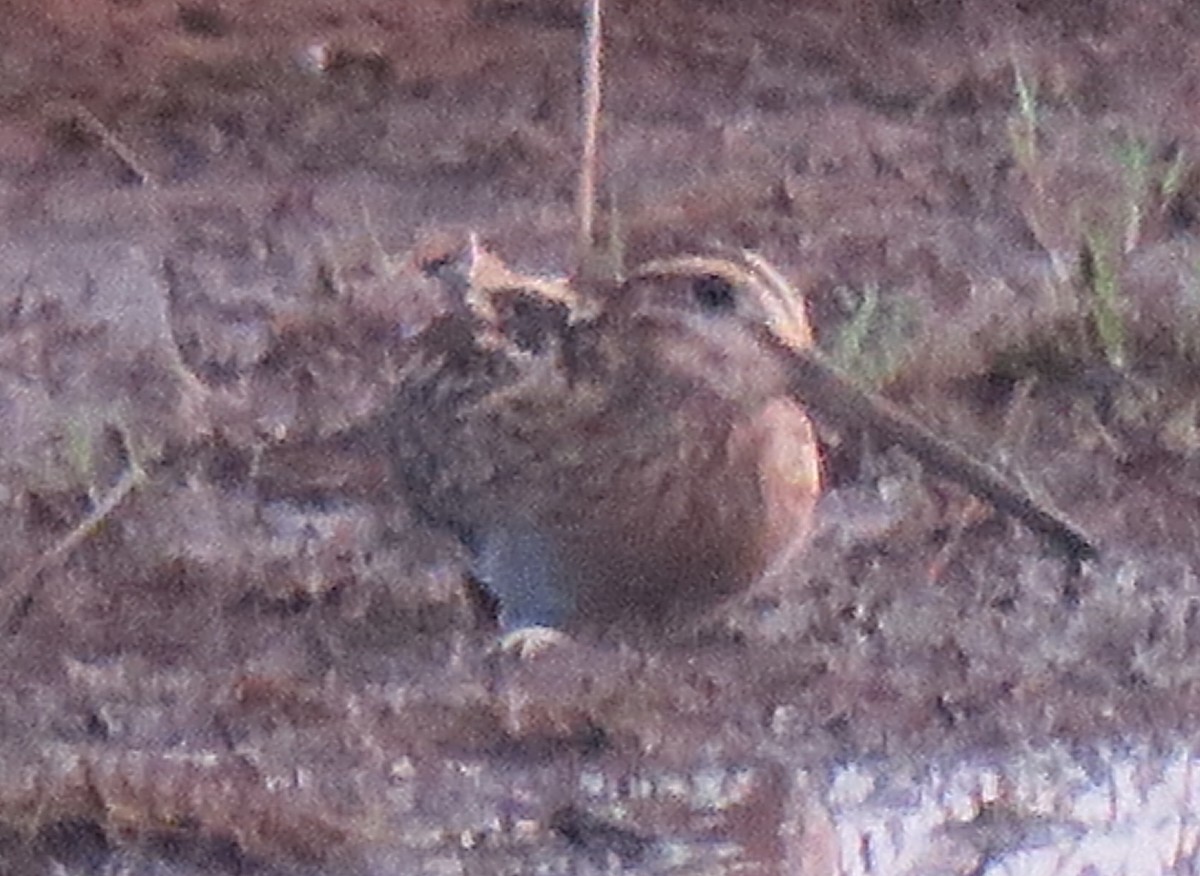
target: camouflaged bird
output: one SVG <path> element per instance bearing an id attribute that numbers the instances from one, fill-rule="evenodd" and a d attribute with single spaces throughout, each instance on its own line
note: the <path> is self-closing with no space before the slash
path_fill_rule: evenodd
<path id="1" fill-rule="evenodd" d="M 568 631 L 662 634 L 744 589 L 804 547 L 821 481 L 814 430 L 801 405 L 789 394 L 786 367 L 756 336 L 763 326 L 788 347 L 806 347 L 813 342 L 802 304 L 764 276 L 770 267 L 755 258 L 680 257 L 648 263 L 623 282 L 568 283 L 514 274 L 472 240 L 453 251 L 422 258 L 422 269 L 443 281 L 453 306 L 419 336 L 385 421 L 395 482 L 413 507 L 428 521 L 454 532 L 470 552 L 473 574 L 498 601 L 500 621 L 506 632 L 539 626 Z"/>

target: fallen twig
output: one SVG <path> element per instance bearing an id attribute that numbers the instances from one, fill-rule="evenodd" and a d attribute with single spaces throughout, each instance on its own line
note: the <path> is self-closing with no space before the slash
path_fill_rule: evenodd
<path id="1" fill-rule="evenodd" d="M 129 465 L 115 485 L 76 526 L 51 548 L 4 581 L 0 594 L 0 629 L 11 633 L 24 612 L 36 596 L 42 573 L 68 555 L 103 524 L 129 495 L 145 480 L 145 473 L 131 458 Z"/>

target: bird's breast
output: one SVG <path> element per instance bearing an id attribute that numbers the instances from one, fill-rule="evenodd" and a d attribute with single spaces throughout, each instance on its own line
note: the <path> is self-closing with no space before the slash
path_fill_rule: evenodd
<path id="1" fill-rule="evenodd" d="M 801 407 L 781 391 L 783 381 L 767 356 L 744 336 L 715 331 L 698 335 L 693 325 L 640 321 L 583 328 L 513 359 L 503 367 L 439 374 L 437 363 L 413 370 L 413 384 L 402 388 L 397 421 L 397 473 L 414 504 L 435 521 L 486 544 L 490 532 L 532 531 L 553 559 L 545 563 L 572 609 L 566 627 L 661 628 L 700 613 L 749 585 L 805 541 L 820 484 L 813 430 Z M 433 390 L 451 377 L 469 386 L 450 393 Z M 478 354 L 479 364 L 491 363 L 495 353 Z"/>

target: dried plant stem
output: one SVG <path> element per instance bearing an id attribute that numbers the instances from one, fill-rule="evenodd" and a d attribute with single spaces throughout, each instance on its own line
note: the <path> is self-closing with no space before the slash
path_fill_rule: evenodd
<path id="1" fill-rule="evenodd" d="M 595 203 L 597 176 L 599 125 L 601 104 L 602 46 L 601 0 L 586 0 L 583 74 L 583 145 L 577 197 L 578 231 L 576 263 L 581 273 L 586 273 L 593 260 Z"/>
<path id="2" fill-rule="evenodd" d="M 125 143 L 89 109 L 77 101 L 70 101 L 67 105 L 71 116 L 89 131 L 122 162 L 141 184 L 153 188 L 159 184 L 156 176 L 139 158 L 134 150 Z"/>
<path id="3" fill-rule="evenodd" d="M 131 458 L 131 462 L 117 483 L 75 527 L 47 551 L 5 580 L 0 591 L 0 629 L 11 633 L 18 617 L 36 596 L 37 584 L 43 572 L 69 555 L 81 543 L 98 529 L 145 479 L 145 473 Z"/>

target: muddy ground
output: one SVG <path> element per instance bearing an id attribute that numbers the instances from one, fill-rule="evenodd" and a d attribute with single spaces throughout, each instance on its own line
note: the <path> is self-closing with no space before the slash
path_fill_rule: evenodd
<path id="1" fill-rule="evenodd" d="M 0 2 L 0 624 L 0 857 L 7 873 L 156 873 L 893 872 L 841 826 L 831 776 L 851 763 L 894 778 L 1051 747 L 1084 761 L 1131 747 L 1191 751 L 1200 696 L 1200 508 L 1200 102 L 1200 12 L 1189 2 L 906 0 L 609 3 L 604 120 L 604 214 L 626 262 L 715 243 L 754 247 L 778 264 L 807 297 L 822 349 L 846 369 L 1023 482 L 1098 539 L 1103 555 L 1076 577 L 1034 537 L 852 429 L 826 430 L 821 528 L 807 556 L 689 639 L 647 652 L 583 645 L 522 666 L 500 660 L 465 586 L 461 552 L 378 491 L 352 489 L 334 457 L 282 480 L 264 475 L 275 450 L 368 420 L 384 401 L 400 350 L 442 304 L 409 255 L 430 234 L 471 229 L 523 271 L 570 271 L 579 134 L 580 4 L 557 0 L 170 2 L 163 0 Z M 942 832 L 941 859 L 911 872 L 990 872 L 1020 841 L 987 825 L 1023 817 L 1001 784 L 942 820 L 979 829 Z M 1198 846 L 1180 843 L 1173 872 L 1194 872 Z"/>

